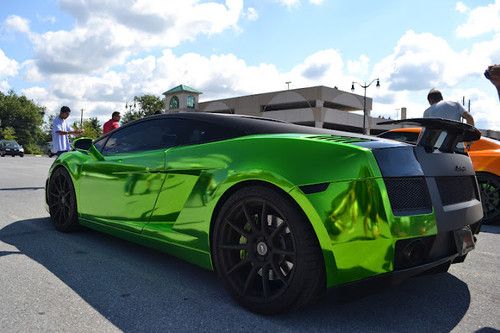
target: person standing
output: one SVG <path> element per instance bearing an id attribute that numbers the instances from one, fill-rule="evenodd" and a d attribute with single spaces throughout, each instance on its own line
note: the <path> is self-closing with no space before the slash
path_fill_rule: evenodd
<path id="1" fill-rule="evenodd" d="M 424 111 L 423 118 L 441 118 L 461 122 L 461 119 L 464 118 L 468 124 L 474 126 L 474 120 L 471 114 L 465 110 L 461 104 L 456 102 L 448 101 L 444 101 L 442 94 L 439 90 L 433 88 L 429 92 L 427 97 L 428 101 L 431 106 Z"/>
<path id="2" fill-rule="evenodd" d="M 119 128 L 119 122 L 121 118 L 120 112 L 115 111 L 115 112 L 112 113 L 112 118 L 105 123 L 104 122 L 103 129 L 103 134 L 105 134 L 117 128 Z"/>
<path id="3" fill-rule="evenodd" d="M 60 156 L 61 154 L 70 150 L 69 135 L 83 133 L 80 131 L 72 131 L 69 125 L 66 121 L 71 111 L 68 106 L 62 106 L 59 115 L 54 119 L 52 129 L 52 151 L 55 155 Z"/>
<path id="4" fill-rule="evenodd" d="M 484 73 L 485 77 L 496 87 L 499 98 L 500 100 L 500 64 L 496 64 L 488 67 Z"/>

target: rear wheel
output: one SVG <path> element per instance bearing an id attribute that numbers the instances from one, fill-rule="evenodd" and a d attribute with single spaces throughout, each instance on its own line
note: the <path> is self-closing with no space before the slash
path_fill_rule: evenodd
<path id="1" fill-rule="evenodd" d="M 496 223 L 500 222 L 500 178 L 494 175 L 486 173 L 478 173 L 477 176 L 480 191 L 484 214 L 483 223 L 486 224 Z"/>
<path id="2" fill-rule="evenodd" d="M 252 311 L 265 314 L 277 313 L 313 302 L 322 295 L 326 284 L 323 257 L 315 234 L 309 222 L 290 199 L 276 190 L 261 186 L 252 186 L 237 191 L 223 205 L 217 217 L 213 235 L 213 256 L 216 270 L 223 280 L 226 287 L 237 302 Z"/>
<path id="3" fill-rule="evenodd" d="M 70 176 L 64 167 L 58 167 L 52 174 L 50 178 L 48 194 L 48 199 L 49 211 L 52 222 L 56 230 L 63 232 L 69 232 L 77 230 L 79 226 L 77 214 L 76 198 L 73 184 Z"/>

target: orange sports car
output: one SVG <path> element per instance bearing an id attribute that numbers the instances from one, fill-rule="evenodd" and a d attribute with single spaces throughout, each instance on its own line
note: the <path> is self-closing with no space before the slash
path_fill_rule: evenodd
<path id="1" fill-rule="evenodd" d="M 457 150 L 468 153 L 472 161 L 473 165 L 478 181 L 481 193 L 481 199 L 483 204 L 484 218 L 483 223 L 487 224 L 500 222 L 500 142 L 489 138 L 481 137 L 481 139 L 472 143 L 470 148 L 464 148 L 462 142 L 457 146 Z M 420 127 L 413 127 L 411 128 L 401 128 L 390 130 L 379 135 L 379 137 L 415 144 L 421 131 Z"/>

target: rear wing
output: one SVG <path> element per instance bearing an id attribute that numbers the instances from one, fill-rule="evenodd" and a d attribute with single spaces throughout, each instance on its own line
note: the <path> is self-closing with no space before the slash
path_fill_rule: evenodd
<path id="1" fill-rule="evenodd" d="M 478 129 L 471 125 L 455 121 L 439 118 L 413 118 L 411 119 L 397 120 L 381 122 L 377 124 L 382 125 L 405 124 L 422 127 L 422 130 L 416 143 L 417 146 L 422 146 L 427 150 L 431 150 L 438 149 L 443 152 L 454 152 L 456 147 L 459 142 L 470 142 L 480 140 L 481 134 Z"/>

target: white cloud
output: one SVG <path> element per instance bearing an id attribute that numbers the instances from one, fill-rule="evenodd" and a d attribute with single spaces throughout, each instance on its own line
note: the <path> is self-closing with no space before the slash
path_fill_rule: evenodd
<path id="1" fill-rule="evenodd" d="M 256 9 L 252 7 L 249 7 L 247 10 L 245 17 L 250 21 L 256 21 L 259 17 L 259 15 Z"/>
<path id="2" fill-rule="evenodd" d="M 470 10 L 467 13 L 467 19 L 465 23 L 459 26 L 456 30 L 457 35 L 464 38 L 477 36 L 489 33 L 500 32 L 500 0 L 496 0 L 495 2 L 484 6 L 480 6 Z"/>
<path id="3" fill-rule="evenodd" d="M 24 80 L 31 83 L 40 82 L 47 80 L 47 76 L 41 73 L 40 73 L 39 69 L 35 60 L 28 60 L 24 62 L 21 66 Z"/>
<path id="4" fill-rule="evenodd" d="M 286 7 L 289 9 L 296 8 L 294 7 L 299 7 L 301 4 L 301 0 L 277 0 L 281 5 Z M 324 3 L 324 0 L 309 0 L 309 3 L 315 5 L 320 5 Z"/>
<path id="5" fill-rule="evenodd" d="M 347 64 L 348 73 L 352 74 L 353 75 L 360 76 L 362 77 L 367 75 L 368 73 L 369 64 L 370 60 L 366 55 L 362 55 L 356 60 L 349 60 Z"/>
<path id="6" fill-rule="evenodd" d="M 84 0 L 80 1 L 62 0 L 60 3 L 63 10 L 67 11 L 77 19 L 77 25 L 71 30 L 50 31 L 43 34 L 35 34 L 30 31 L 28 21 L 18 16 L 9 17 L 3 24 L 11 29 L 26 33 L 34 44 L 36 63 L 42 73 L 86 73 L 104 70 L 116 65 L 121 65 L 132 55 L 148 51 L 154 48 L 174 47 L 187 40 L 193 40 L 200 34 L 209 35 L 218 34 L 229 28 L 238 29 L 238 22 L 243 13 L 243 0 L 226 0 L 224 4 L 213 2 L 200 3 L 196 0 L 189 0 L 170 2 L 167 6 L 163 0 L 136 0 L 118 1 Z"/>
<path id="7" fill-rule="evenodd" d="M 394 91 L 407 90 L 420 90 L 438 86 L 455 86 L 465 79 L 471 77 L 479 77 L 492 60 L 500 54 L 500 35 L 489 41 L 474 44 L 468 50 L 456 51 L 450 47 L 446 40 L 429 33 L 423 33 L 419 34 L 409 30 L 401 37 L 392 53 L 377 64 L 374 68 L 375 75 L 380 75 L 390 86 Z"/>
<path id="8" fill-rule="evenodd" d="M 301 1 L 299 0 L 278 0 L 279 3 L 284 6 L 288 8 L 289 9 L 299 6 Z"/>
<path id="9" fill-rule="evenodd" d="M 460 1 L 456 3 L 455 10 L 460 13 L 464 13 L 468 11 L 470 9 L 462 2 Z"/>
<path id="10" fill-rule="evenodd" d="M 5 54 L 1 48 L 0 49 L 0 78 L 17 75 L 19 66 L 16 60 L 8 58 Z"/>
<path id="11" fill-rule="evenodd" d="M 6 80 L 2 80 L 1 82 L 0 80 L 0 92 L 7 93 L 11 88 L 9 84 Z"/>
<path id="12" fill-rule="evenodd" d="M 16 15 L 11 15 L 5 20 L 3 25 L 6 30 L 11 31 L 17 32 L 28 33 L 30 32 L 29 22 L 30 21 L 26 19 Z"/>

